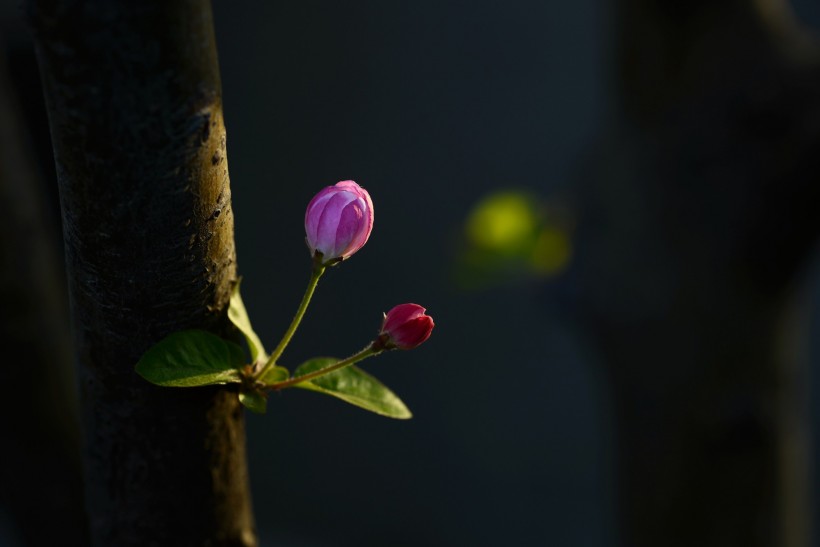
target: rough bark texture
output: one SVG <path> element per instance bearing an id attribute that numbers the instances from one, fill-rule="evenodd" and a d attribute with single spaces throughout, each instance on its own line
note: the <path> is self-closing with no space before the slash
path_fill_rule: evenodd
<path id="1" fill-rule="evenodd" d="M 171 332 L 193 327 L 226 333 L 226 308 L 235 271 L 233 221 L 221 105 L 221 93 L 210 6 L 206 0 L 168 0 L 118 1 L 30 0 L 29 9 L 46 97 L 58 176 L 85 439 L 86 494 L 93 541 L 96 545 L 255 545 L 247 475 L 243 413 L 233 390 L 216 388 L 166 389 L 153 386 L 134 374 L 134 365 L 145 350 Z"/>
<path id="2" fill-rule="evenodd" d="M 619 510 L 622 546 L 807 546 L 808 518 L 805 393 L 802 388 L 794 326 L 800 289 L 800 273 L 812 257 L 820 229 L 820 185 L 820 69 L 816 47 L 790 19 L 782 1 L 711 1 L 619 0 L 620 123 L 601 162 L 605 170 L 587 193 L 588 255 L 583 275 L 588 319 L 606 357 L 613 385 L 618 438 Z"/>

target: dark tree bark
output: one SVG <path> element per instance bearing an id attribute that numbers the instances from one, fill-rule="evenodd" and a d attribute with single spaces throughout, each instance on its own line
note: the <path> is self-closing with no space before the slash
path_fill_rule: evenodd
<path id="1" fill-rule="evenodd" d="M 796 313 L 800 311 L 801 271 L 812 259 L 820 228 L 820 184 L 820 56 L 807 34 L 790 19 L 783 1 L 714 1 L 619 0 L 619 125 L 601 160 L 605 170 L 586 194 L 589 250 L 582 273 L 588 322 L 600 343 L 613 381 L 617 431 L 621 544 L 632 546 L 807 546 L 808 518 L 805 393 L 801 383 Z"/>
<path id="2" fill-rule="evenodd" d="M 29 10 L 47 102 L 58 177 L 85 440 L 86 494 L 93 541 L 95 545 L 255 545 L 246 462 L 243 413 L 233 390 L 225 388 L 163 389 L 149 384 L 134 373 L 134 365 L 145 350 L 171 332 L 189 328 L 204 328 L 223 335 L 227 332 L 226 308 L 236 272 L 231 203 L 221 103 L 221 91 L 210 6 L 207 0 L 164 0 L 122 1 L 30 0 Z"/>
<path id="3" fill-rule="evenodd" d="M 64 281 L 57 266 L 57 248 L 44 197 L 31 151 L 26 145 L 29 139 L 19 112 L 19 102 L 12 92 L 3 54 L 0 49 L 0 160 L 0 302 L 0 345 L 5 353 L 0 372 L 0 384 L 10 387 L 0 400 L 0 426 L 4 433 L 4 443 L 0 455 L 0 504 L 12 516 L 24 545 L 88 544 L 88 537 L 82 501 L 82 484 L 75 390 L 71 372 L 71 355 Z M 50 526 L 41 526 L 43 513 L 50 515 Z M 25 356 L 14 360 L 13 355 Z"/>

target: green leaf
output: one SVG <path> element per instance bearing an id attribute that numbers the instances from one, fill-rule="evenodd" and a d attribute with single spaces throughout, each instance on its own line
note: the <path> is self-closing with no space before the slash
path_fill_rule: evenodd
<path id="1" fill-rule="evenodd" d="M 384 416 L 399 419 L 408 419 L 412 417 L 411 413 L 402 401 L 388 388 L 372 376 L 354 366 L 349 366 L 344 368 L 293 386 L 299 388 L 320 392 L 340 399 L 359 407 Z M 296 377 L 301 376 L 339 362 L 337 358 L 313 358 L 299 366 L 294 373 Z"/>
<path id="2" fill-rule="evenodd" d="M 266 412 L 267 398 L 264 394 L 254 390 L 247 391 L 240 391 L 239 396 L 239 402 L 254 413 L 263 414 Z"/>
<path id="3" fill-rule="evenodd" d="M 188 387 L 215 384 L 235 383 L 242 382 L 238 368 L 242 366 L 245 360 L 244 353 L 238 345 L 203 330 L 187 330 L 171 334 L 148 350 L 137 363 L 135 369 L 138 374 L 150 382 L 163 386 Z"/>
<path id="4" fill-rule="evenodd" d="M 251 326 L 250 320 L 240 294 L 241 277 L 235 284 L 232 292 L 228 314 L 230 320 L 243 334 L 248 344 L 253 362 L 257 362 L 262 355 L 262 360 L 267 358 L 265 350 L 260 339 Z"/>
<path id="5" fill-rule="evenodd" d="M 267 385 L 286 380 L 290 377 L 289 371 L 284 367 L 276 365 L 266 371 L 265 374 L 258 380 Z"/>

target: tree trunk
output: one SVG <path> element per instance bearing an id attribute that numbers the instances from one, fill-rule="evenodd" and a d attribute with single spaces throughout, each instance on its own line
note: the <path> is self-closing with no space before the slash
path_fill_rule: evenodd
<path id="1" fill-rule="evenodd" d="M 145 0 L 138 2 L 99 0 L 29 0 L 29 10 L 46 97 L 60 191 L 66 257 L 81 399 L 87 505 L 95 545 L 255 545 L 245 453 L 244 415 L 232 388 L 169 389 L 153 386 L 135 374 L 134 365 L 146 349 L 170 333 L 187 328 L 202 328 L 224 335 L 229 329 L 225 313 L 236 272 L 232 213 L 221 103 L 221 91 L 210 5 L 206 0 Z"/>
<path id="2" fill-rule="evenodd" d="M 808 543 L 808 521 L 805 393 L 800 385 L 799 341 L 793 336 L 802 269 L 810 262 L 820 230 L 818 174 L 820 170 L 820 68 L 817 50 L 789 17 L 783 2 L 756 0 L 682 3 L 660 0 L 619 0 L 619 125 L 605 156 L 597 185 L 586 193 L 587 221 L 598 228 L 584 246 L 591 251 L 582 274 L 588 319 L 603 351 L 612 380 L 617 436 L 621 544 L 632 546 L 770 546 L 805 547 Z"/>
<path id="3" fill-rule="evenodd" d="M 0 347 L 5 348 L 6 355 L 0 367 L 0 384 L 11 387 L 0 400 L 0 419 L 5 441 L 0 456 L 0 504 L 10 514 L 25 545 L 88 544 L 88 537 L 82 501 L 82 487 L 76 400 L 71 371 L 71 353 L 64 279 L 58 266 L 57 247 L 37 172 L 31 151 L 26 145 L 28 136 L 4 61 L 4 51 L 0 50 L 0 161 L 0 302 Z M 41 526 L 43 513 L 49 515 L 50 526 Z M 24 359 L 12 359 L 13 354 L 24 354 Z"/>

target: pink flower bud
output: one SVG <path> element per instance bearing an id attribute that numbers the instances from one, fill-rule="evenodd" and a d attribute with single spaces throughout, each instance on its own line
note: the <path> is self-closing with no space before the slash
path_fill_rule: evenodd
<path id="1" fill-rule="evenodd" d="M 407 303 L 398 305 L 385 314 L 379 337 L 374 346 L 383 349 L 413 349 L 428 339 L 434 326 L 433 318 L 425 314 L 426 309 L 414 303 Z"/>
<path id="2" fill-rule="evenodd" d="M 323 265 L 339 259 L 345 259 L 360 249 L 367 241 L 372 229 L 374 218 L 374 210 L 372 201 L 367 191 L 350 179 L 325 188 L 315 195 L 307 207 L 305 218 L 305 227 L 308 245 L 312 254 L 321 253 Z"/>

